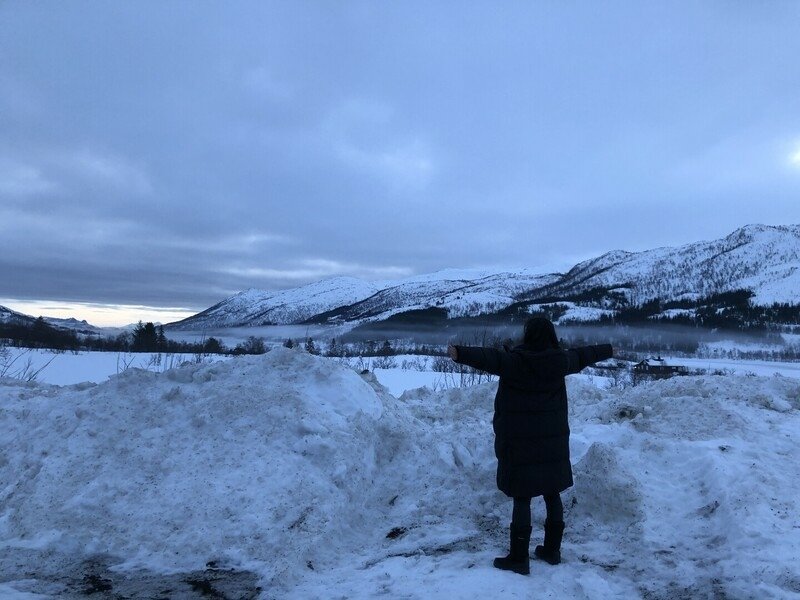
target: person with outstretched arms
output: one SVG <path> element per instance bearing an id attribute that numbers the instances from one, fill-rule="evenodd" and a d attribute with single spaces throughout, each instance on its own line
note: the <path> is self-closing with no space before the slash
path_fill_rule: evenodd
<path id="1" fill-rule="evenodd" d="M 514 501 L 510 529 L 510 549 L 508 555 L 494 559 L 494 567 L 522 574 L 529 574 L 529 544 L 532 530 L 530 508 L 531 498 L 542 496 L 547 510 L 543 544 L 535 548 L 535 557 L 554 565 L 561 562 L 561 545 L 564 528 L 563 509 L 560 493 L 573 485 L 569 448 L 568 409 L 565 376 L 577 373 L 596 362 L 611 358 L 613 351 L 609 344 L 582 347 L 565 350 L 561 349 L 552 321 L 535 316 L 525 323 L 522 344 L 502 350 L 492 348 L 455 345 L 448 348 L 449 355 L 456 362 L 499 376 L 499 382 L 494 405 L 493 429 L 495 436 L 495 453 L 498 461 L 496 486 Z"/>

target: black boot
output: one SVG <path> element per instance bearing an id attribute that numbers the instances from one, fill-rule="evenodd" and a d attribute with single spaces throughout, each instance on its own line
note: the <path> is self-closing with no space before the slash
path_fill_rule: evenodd
<path id="1" fill-rule="evenodd" d="M 561 561 L 560 551 L 564 528 L 564 521 L 552 522 L 545 520 L 545 533 L 543 545 L 536 546 L 534 553 L 536 557 L 547 562 L 552 565 L 558 565 Z"/>
<path id="2" fill-rule="evenodd" d="M 510 527 L 510 553 L 505 557 L 499 557 L 494 559 L 494 567 L 504 570 L 509 570 L 519 574 L 528 575 L 530 571 L 529 562 L 529 545 L 532 527 L 520 527 L 516 526 L 512 523 Z"/>

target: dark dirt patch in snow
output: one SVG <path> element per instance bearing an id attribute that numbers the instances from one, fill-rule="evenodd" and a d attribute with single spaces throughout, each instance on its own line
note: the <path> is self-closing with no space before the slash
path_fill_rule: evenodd
<path id="1" fill-rule="evenodd" d="M 42 569 L 44 561 L 53 561 L 53 557 L 38 551 L 16 549 L 13 553 L 7 550 L 0 554 L 0 573 L 14 570 L 7 567 L 16 566 L 19 574 L 25 573 L 26 578 L 11 582 L 14 589 L 61 600 L 96 598 L 106 600 L 166 600 L 181 599 L 254 600 L 262 596 L 263 590 L 259 585 L 258 576 L 251 572 L 231 569 L 211 568 L 185 573 L 166 575 L 144 570 L 129 572 L 114 571 L 112 561 L 107 557 L 97 557 L 87 560 L 73 560 L 66 558 L 58 560 L 59 569 Z"/>

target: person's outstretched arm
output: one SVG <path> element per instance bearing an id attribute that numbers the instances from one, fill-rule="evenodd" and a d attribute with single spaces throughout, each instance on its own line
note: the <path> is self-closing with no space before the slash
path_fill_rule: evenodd
<path id="1" fill-rule="evenodd" d="M 484 347 L 458 346 L 448 346 L 449 355 L 455 362 L 469 366 L 496 375 L 501 376 L 511 371 L 512 367 L 512 358 L 509 352 Z"/>
<path id="2" fill-rule="evenodd" d="M 603 344 L 569 349 L 567 352 L 569 358 L 568 373 L 573 374 L 577 373 L 588 366 L 600 361 L 612 358 L 613 354 L 613 350 L 611 344 Z"/>

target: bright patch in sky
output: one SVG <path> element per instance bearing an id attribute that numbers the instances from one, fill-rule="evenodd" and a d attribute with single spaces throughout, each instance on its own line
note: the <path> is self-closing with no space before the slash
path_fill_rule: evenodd
<path id="1" fill-rule="evenodd" d="M 797 149 L 790 157 L 790 162 L 794 165 L 800 167 L 800 149 Z"/>
<path id="2" fill-rule="evenodd" d="M 56 318 L 74 318 L 78 320 L 85 320 L 92 325 L 104 327 L 120 327 L 141 321 L 145 322 L 166 323 L 189 317 L 197 312 L 181 308 L 163 308 L 134 305 L 120 305 L 85 303 L 64 303 L 48 301 L 19 301 L 11 299 L 0 299 L 0 305 L 24 314 L 36 317 L 41 316 Z"/>

